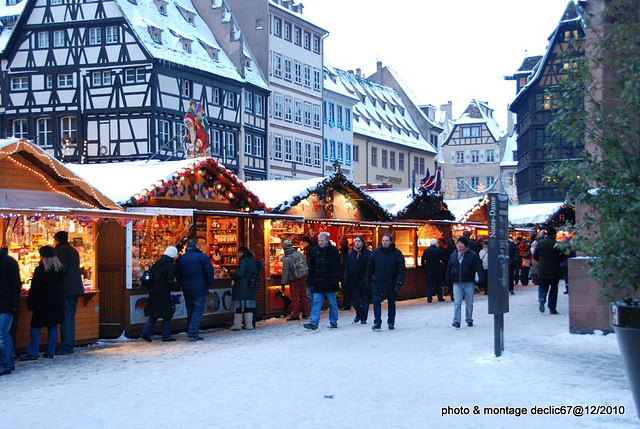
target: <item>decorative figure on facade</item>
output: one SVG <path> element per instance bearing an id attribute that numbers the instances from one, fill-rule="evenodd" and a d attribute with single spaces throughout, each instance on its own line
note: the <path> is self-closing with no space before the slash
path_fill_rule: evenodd
<path id="1" fill-rule="evenodd" d="M 184 143 L 187 154 L 187 158 L 194 158 L 206 156 L 210 156 L 208 136 L 208 125 L 206 115 L 201 104 L 196 102 L 195 100 L 191 100 L 190 105 L 184 117 L 184 122 L 186 129 L 186 133 L 184 137 Z"/>

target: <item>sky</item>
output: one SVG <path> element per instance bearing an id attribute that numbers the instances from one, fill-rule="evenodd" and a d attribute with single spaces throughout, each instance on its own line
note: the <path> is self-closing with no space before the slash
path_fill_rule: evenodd
<path id="1" fill-rule="evenodd" d="M 427 304 L 425 298 L 399 302 L 394 331 L 388 330 L 385 322 L 380 332 L 371 331 L 372 308 L 366 325 L 352 323 L 354 311 L 339 311 L 338 329 L 328 329 L 328 313 L 322 311 L 319 328 L 315 332 L 303 329 L 304 320 L 289 322 L 283 317 L 259 321 L 255 330 L 234 332 L 222 327 L 201 332 L 204 341 L 188 342 L 184 333 L 175 334 L 177 342 L 163 343 L 156 334 L 151 342 L 123 337 L 76 349 L 74 355 L 18 362 L 14 373 L 0 377 L 0 427 L 16 429 L 43 427 L 52 428 L 203 428 L 355 428 L 388 429 L 418 428 L 567 429 L 637 428 L 639 422 L 621 360 L 615 334 L 573 335 L 568 332 L 568 295 L 559 294 L 558 315 L 538 312 L 536 287 L 517 287 L 509 299 L 509 312 L 504 315 L 504 351 L 500 357 L 495 357 L 493 315 L 488 314 L 487 296 L 476 295 L 472 327 L 452 328 L 453 303 L 449 300 Z M 590 406 L 603 405 L 602 414 L 578 414 Z M 548 414 L 553 410 L 560 412 L 563 405 L 572 415 Z"/>
<path id="2" fill-rule="evenodd" d="M 504 81 L 504 75 L 512 75 L 522 63 L 526 52 L 528 56 L 544 54 L 548 38 L 556 27 L 569 0 L 485 0 L 400 0 L 392 2 L 385 0 L 302 0 L 305 17 L 331 33 L 325 41 L 325 55 L 333 66 L 345 70 L 361 69 L 366 76 L 374 74 L 377 60 L 396 71 L 421 104 L 431 104 L 437 107 L 452 100 L 454 119 L 459 117 L 473 98 L 488 102 L 495 111 L 494 116 L 502 128 L 507 128 L 507 106 L 515 98 L 515 81 Z"/>

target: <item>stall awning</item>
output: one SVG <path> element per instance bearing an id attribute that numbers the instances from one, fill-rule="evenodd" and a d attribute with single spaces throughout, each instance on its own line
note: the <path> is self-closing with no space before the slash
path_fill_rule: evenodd
<path id="1" fill-rule="evenodd" d="M 46 215 L 61 216 L 82 216 L 94 218 L 98 217 L 102 219 L 114 219 L 137 220 L 150 219 L 157 215 L 144 213 L 126 212 L 97 209 L 71 208 L 59 207 L 45 207 L 23 208 L 8 208 L 0 207 L 0 213 L 6 215 L 48 216 Z"/>

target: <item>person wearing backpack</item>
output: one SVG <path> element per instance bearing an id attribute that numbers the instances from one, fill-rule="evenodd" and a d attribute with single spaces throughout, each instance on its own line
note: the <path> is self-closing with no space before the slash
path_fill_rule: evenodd
<path id="1" fill-rule="evenodd" d="M 260 267 L 258 263 L 254 258 L 253 252 L 245 246 L 241 246 L 238 250 L 239 262 L 237 272 L 230 274 L 234 282 L 232 293 L 234 312 L 234 321 L 231 331 L 237 331 L 242 329 L 243 314 L 244 315 L 245 329 L 250 330 L 254 328 L 253 322 L 254 310 L 256 307 L 256 295 L 260 280 Z"/>
<path id="2" fill-rule="evenodd" d="M 294 248 L 293 249 L 291 240 L 285 239 L 282 244 L 285 254 L 283 258 L 283 265 L 281 283 L 283 293 L 285 289 L 285 285 L 289 284 L 292 302 L 292 311 L 291 315 L 287 320 L 289 321 L 300 320 L 300 308 L 302 311 L 302 319 L 309 319 L 309 305 L 308 298 L 306 294 L 306 280 L 308 273 L 308 268 L 305 256 Z"/>
<path id="3" fill-rule="evenodd" d="M 162 342 L 168 342 L 177 341 L 171 335 L 171 320 L 174 314 L 175 309 L 171 297 L 171 290 L 176 291 L 179 289 L 176 279 L 176 270 L 174 262 L 178 255 L 178 250 L 175 246 L 170 246 L 165 249 L 163 256 L 152 266 L 147 287 L 150 290 L 148 303 L 145 313 L 148 317 L 147 321 L 139 337 L 148 342 L 153 341 L 150 336 L 156 321 L 160 318 L 163 318 L 162 329 Z"/>

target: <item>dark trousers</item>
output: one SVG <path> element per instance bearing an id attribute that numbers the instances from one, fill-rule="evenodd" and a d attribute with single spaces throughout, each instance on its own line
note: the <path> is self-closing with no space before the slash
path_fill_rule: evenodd
<path id="1" fill-rule="evenodd" d="M 395 324 L 396 308 L 396 294 L 394 293 L 387 296 L 386 297 L 388 303 L 387 322 L 390 326 Z M 374 320 L 374 324 L 381 325 L 382 319 L 381 304 L 385 297 L 383 295 L 373 294 Z"/>
<path id="2" fill-rule="evenodd" d="M 75 338 L 75 319 L 78 300 L 78 296 L 62 297 L 63 306 L 64 320 L 60 325 L 60 333 L 61 341 L 57 348 L 57 354 L 71 354 L 74 352 Z"/>
<path id="3" fill-rule="evenodd" d="M 435 287 L 435 291 L 439 301 L 443 301 L 442 290 L 442 282 L 438 280 L 439 281 L 427 281 L 427 298 L 429 302 L 431 302 L 433 297 L 434 289 Z"/>
<path id="4" fill-rule="evenodd" d="M 558 287 L 559 279 L 555 279 L 539 278 L 538 299 L 547 299 L 547 305 L 550 311 L 556 311 L 557 300 L 558 292 Z M 548 293 L 548 299 L 546 298 Z"/>
<path id="5" fill-rule="evenodd" d="M 528 285 L 529 279 L 529 277 L 530 267 L 521 267 L 520 270 L 520 278 L 521 284 L 525 286 Z"/>
<path id="6" fill-rule="evenodd" d="M 352 304 L 356 312 L 356 317 L 361 321 L 367 321 L 369 308 L 369 294 L 365 286 L 357 286 L 352 289 Z"/>
<path id="7" fill-rule="evenodd" d="M 518 268 L 520 268 L 516 265 L 509 265 L 509 291 L 513 291 L 515 283 L 517 282 Z"/>

